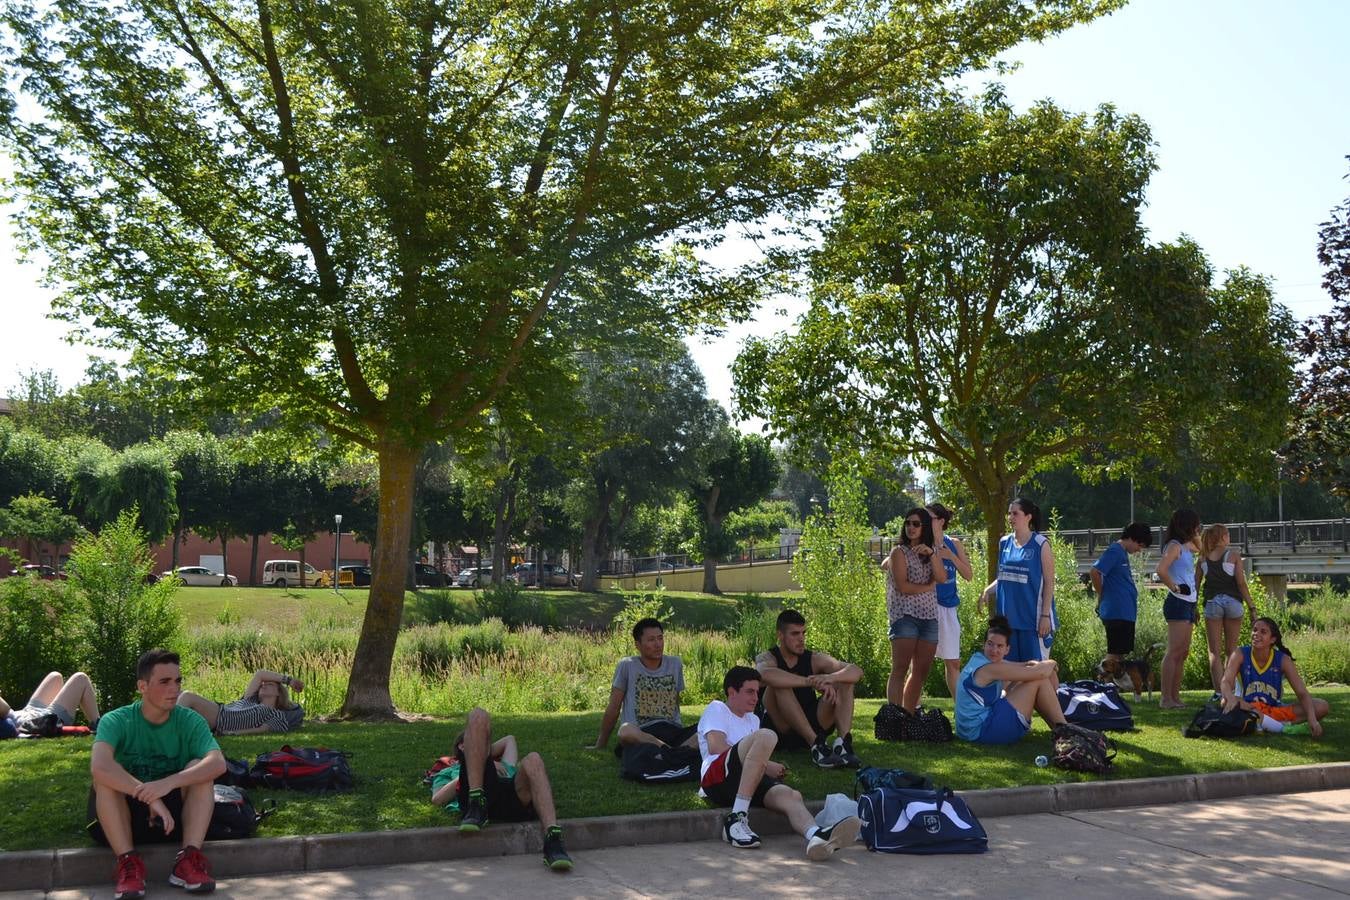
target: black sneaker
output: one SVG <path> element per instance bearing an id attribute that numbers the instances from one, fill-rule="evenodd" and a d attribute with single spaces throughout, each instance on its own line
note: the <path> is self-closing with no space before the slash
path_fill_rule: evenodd
<path id="1" fill-rule="evenodd" d="M 748 814 L 744 812 L 733 812 L 725 815 L 722 832 L 722 838 L 736 848 L 748 849 L 760 847 L 761 843 L 759 836 L 751 829 L 748 823 Z"/>
<path id="2" fill-rule="evenodd" d="M 863 765 L 861 759 L 854 753 L 852 745 L 851 733 L 836 741 L 834 751 L 835 755 L 843 762 L 844 766 L 851 768 L 859 768 Z"/>
<path id="3" fill-rule="evenodd" d="M 860 833 L 862 822 L 857 816 L 851 816 L 843 819 L 828 828 L 821 829 L 807 842 L 807 858 L 814 861 L 825 861 L 840 849 L 852 846 Z"/>
<path id="4" fill-rule="evenodd" d="M 545 836 L 543 848 L 543 856 L 544 862 L 553 872 L 566 872 L 572 870 L 573 862 L 565 850 L 562 841 L 561 830 L 555 827 L 549 829 Z"/>
<path id="5" fill-rule="evenodd" d="M 488 819 L 485 802 L 485 798 L 481 795 L 475 795 L 471 793 L 468 798 L 461 820 L 459 828 L 460 832 L 477 832 L 488 824 Z"/>
<path id="6" fill-rule="evenodd" d="M 814 764 L 820 768 L 829 769 L 842 767 L 846 764 L 826 742 L 825 738 L 821 737 L 816 740 L 811 749 L 811 757 Z"/>

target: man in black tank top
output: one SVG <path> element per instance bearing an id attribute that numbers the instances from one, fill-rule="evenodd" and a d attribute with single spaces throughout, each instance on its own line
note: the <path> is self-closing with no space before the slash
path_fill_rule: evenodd
<path id="1" fill-rule="evenodd" d="M 806 620 L 797 610 L 783 610 L 777 620 L 777 645 L 756 656 L 756 666 L 762 677 L 763 725 L 779 734 L 779 749 L 810 747 L 813 762 L 821 768 L 858 767 L 863 763 L 854 753 L 851 733 L 855 686 L 862 676 L 862 670 L 854 664 L 840 662 L 824 652 L 808 650 L 805 646 Z M 827 736 L 837 729 L 839 736 L 830 744 Z"/>

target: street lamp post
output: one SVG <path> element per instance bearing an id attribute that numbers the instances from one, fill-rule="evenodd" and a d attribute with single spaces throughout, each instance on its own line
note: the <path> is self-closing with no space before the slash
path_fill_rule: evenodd
<path id="1" fill-rule="evenodd" d="M 333 588 L 335 592 L 339 592 L 340 564 L 340 542 L 342 515 L 336 513 L 334 517 L 335 523 L 335 544 L 334 559 Z"/>

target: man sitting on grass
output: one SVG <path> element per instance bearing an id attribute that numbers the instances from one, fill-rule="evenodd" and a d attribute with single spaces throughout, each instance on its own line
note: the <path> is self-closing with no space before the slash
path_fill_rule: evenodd
<path id="1" fill-rule="evenodd" d="M 735 665 L 724 678 L 725 702 L 716 699 L 708 706 L 697 725 L 702 762 L 700 795 L 716 806 L 732 808 L 723 821 L 722 838 L 736 848 L 756 848 L 762 843 L 747 821 L 751 805 L 768 808 L 786 816 L 793 829 L 805 836 L 807 858 L 817 861 L 827 859 L 841 847 L 852 845 L 861 829 L 861 820 L 852 815 L 827 828 L 819 828 L 803 803 L 801 794 L 781 781 L 787 772 L 786 766 L 769 759 L 779 739 L 773 731 L 760 727 L 758 718 L 753 712 L 759 697 L 760 675 L 755 669 Z"/>
<path id="2" fill-rule="evenodd" d="M 433 802 L 444 806 L 454 797 L 462 814 L 460 833 L 476 833 L 492 820 L 519 822 L 539 819 L 544 829 L 543 861 L 554 871 L 563 872 L 573 869 L 573 862 L 564 849 L 550 782 L 542 759 L 537 752 L 529 753 L 516 764 L 517 749 L 514 737 L 508 736 L 493 743 L 490 715 L 480 707 L 470 712 L 464 732 L 456 738 L 454 749 L 457 765 L 438 772 L 433 783 Z"/>
<path id="3" fill-rule="evenodd" d="M 1014 744 L 1029 730 L 1032 711 L 1037 711 L 1052 727 L 1066 722 L 1056 694 L 1058 684 L 1057 663 L 1053 660 L 1018 662 L 1004 662 L 1011 644 L 1012 630 L 1006 617 L 995 616 L 989 620 L 983 651 L 975 652 L 960 673 L 959 687 L 955 703 L 956 733 L 963 740 L 991 744 Z"/>
<path id="4" fill-rule="evenodd" d="M 195 894 L 214 891 L 209 862 L 200 850 L 214 810 L 214 779 L 226 770 L 226 762 L 205 720 L 197 712 L 176 705 L 183 684 L 178 654 L 158 648 L 141 655 L 137 665 L 137 689 L 142 699 L 104 714 L 100 719 L 91 754 L 92 787 L 89 800 L 90 835 L 98 842 L 110 847 L 117 856 L 115 899 L 124 900 L 145 896 L 145 864 L 134 848 L 137 843 L 169 841 L 177 828 L 182 842 L 169 882 Z"/>
<path id="5" fill-rule="evenodd" d="M 777 618 L 777 644 L 759 655 L 755 662 L 764 686 L 762 701 L 766 712 L 765 725 L 778 735 L 780 750 L 810 747 L 812 761 L 821 768 L 861 767 L 861 760 L 854 754 L 851 730 L 854 706 L 854 689 L 864 673 L 856 664 L 840 662 L 825 652 L 808 650 L 805 645 L 806 621 L 800 612 L 787 608 Z M 837 728 L 839 735 L 830 746 L 827 736 Z"/>
<path id="6" fill-rule="evenodd" d="M 616 665 L 609 703 L 603 715 L 594 749 L 604 749 L 616 722 L 620 722 L 617 754 L 623 746 L 642 743 L 672 747 L 697 747 L 696 726 L 682 726 L 679 699 L 685 687 L 681 658 L 664 654 L 664 627 L 657 618 L 643 618 L 633 626 L 632 635 L 638 655 L 625 657 Z"/>

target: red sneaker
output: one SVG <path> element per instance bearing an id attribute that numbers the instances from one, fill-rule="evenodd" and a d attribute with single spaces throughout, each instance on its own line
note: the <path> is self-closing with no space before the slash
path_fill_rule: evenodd
<path id="1" fill-rule="evenodd" d="M 145 897 L 146 868 L 141 855 L 133 850 L 118 857 L 116 863 L 114 900 L 138 900 Z"/>
<path id="2" fill-rule="evenodd" d="M 210 874 L 210 864 L 205 855 L 196 847 L 187 847 L 179 851 L 175 864 L 169 879 L 170 884 L 183 888 L 190 893 L 208 893 L 214 890 L 216 885 Z"/>

